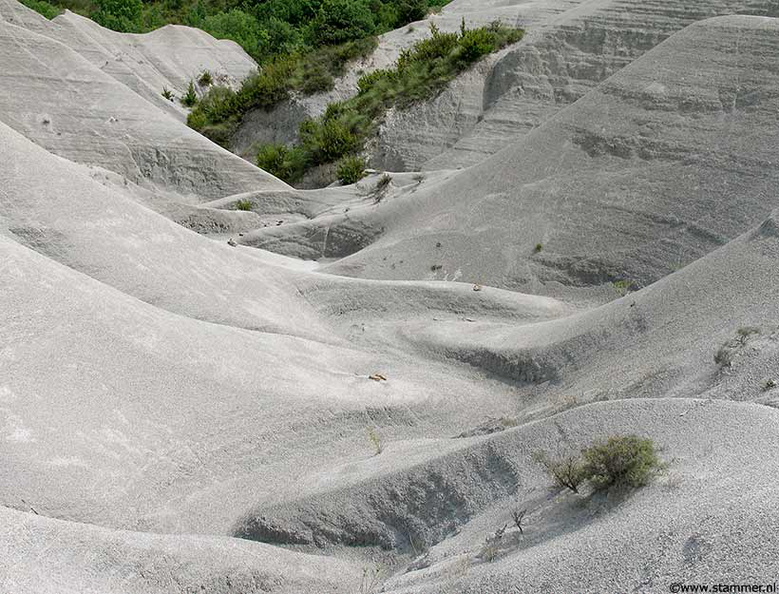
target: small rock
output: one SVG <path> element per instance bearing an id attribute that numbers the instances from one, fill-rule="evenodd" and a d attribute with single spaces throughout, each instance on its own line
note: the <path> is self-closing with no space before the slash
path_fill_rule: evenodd
<path id="1" fill-rule="evenodd" d="M 229 246 L 235 247 L 237 244 L 233 238 L 230 238 L 227 242 Z"/>

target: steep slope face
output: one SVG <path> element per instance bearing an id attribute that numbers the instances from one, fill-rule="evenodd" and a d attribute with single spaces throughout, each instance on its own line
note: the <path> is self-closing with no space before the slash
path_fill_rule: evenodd
<path id="1" fill-rule="evenodd" d="M 452 370 L 448 363 L 402 353 L 358 326 L 367 318 L 422 317 L 453 311 L 529 321 L 565 314 L 567 309 L 551 300 L 500 293 L 482 300 L 466 287 L 382 284 L 303 274 L 268 263 L 260 253 L 216 243 L 182 228 L 134 202 L 131 197 L 99 185 L 80 167 L 48 153 L 0 124 L 0 157 L 14 165 L 0 173 L 0 278 L 0 323 L 7 339 L 0 355 L 0 433 L 4 442 L 2 504 L 25 510 L 28 503 L 46 515 L 119 527 L 225 533 L 237 513 L 265 498 L 285 498 L 291 476 L 337 459 L 363 455 L 366 426 L 401 436 L 421 431 L 439 432 L 438 419 L 453 416 L 447 423 L 464 424 L 477 411 L 504 414 L 514 406 L 510 389 L 494 381 L 472 386 L 473 370 Z M 393 380 L 381 385 L 367 377 L 380 371 Z"/>
<path id="2" fill-rule="evenodd" d="M 357 564 L 326 557 L 299 554 L 264 545 L 224 537 L 180 536 L 173 537 L 111 530 L 89 525 L 59 521 L 32 514 L 0 508 L 0 589 L 7 594 L 166 594 L 202 591 L 217 594 L 253 594 L 266 593 L 305 594 L 311 592 L 337 592 L 340 584 L 359 588 L 361 569 Z"/>
<path id="3" fill-rule="evenodd" d="M 161 94 L 164 88 L 171 90 L 179 97 L 184 93 L 190 80 L 195 80 L 207 69 L 220 84 L 237 84 L 256 69 L 256 64 L 237 44 L 229 40 L 217 40 L 201 30 L 186 27 L 170 25 L 143 35 L 117 33 L 102 27 L 88 19 L 67 10 L 51 22 L 14 0 L 1 0 L 0 5 L 0 19 L 60 41 L 87 59 L 100 69 L 160 108 L 183 120 L 187 112 L 178 102 L 165 99 Z"/>
<path id="4" fill-rule="evenodd" d="M 394 170 L 436 169 L 469 166 L 482 160 L 538 126 L 673 33 L 696 21 L 719 15 L 736 14 L 779 16 L 776 3 L 769 0 L 661 0 L 648 2 L 635 0 L 599 0 L 577 3 L 558 15 L 537 22 L 526 18 L 521 5 L 517 7 L 519 22 L 527 23 L 528 35 L 519 45 L 501 55 L 490 58 L 475 71 L 459 79 L 434 101 L 390 114 L 382 130 L 376 156 L 376 166 Z M 451 12 L 471 19 L 468 2 L 452 3 Z"/>
<path id="5" fill-rule="evenodd" d="M 48 35 L 64 43 L 89 60 L 97 67 L 160 108 L 173 112 L 181 120 L 185 122 L 187 111 L 179 102 L 190 81 L 196 81 L 204 71 L 209 71 L 216 84 L 235 86 L 257 69 L 256 63 L 233 41 L 215 39 L 203 31 L 189 27 L 169 25 L 144 35 L 132 35 L 117 33 L 104 28 L 88 19 L 68 11 L 53 20 L 54 28 Z M 164 88 L 172 91 L 176 98 L 173 102 L 161 96 Z M 203 93 L 208 90 L 196 84 L 196 89 Z"/>
<path id="6" fill-rule="evenodd" d="M 384 584 L 384 591 L 401 593 L 504 592 L 513 587 L 519 592 L 625 591 L 662 592 L 672 583 L 707 583 L 718 571 L 730 581 L 771 581 L 778 561 L 761 543 L 776 543 L 775 522 L 764 524 L 759 520 L 777 501 L 773 484 L 779 471 L 773 451 L 779 438 L 779 414 L 767 402 L 764 371 L 776 372 L 779 355 L 779 305 L 774 298 L 779 282 L 779 225 L 774 214 L 756 228 L 686 268 L 637 293 L 597 309 L 568 318 L 519 327 L 482 320 L 401 323 L 399 332 L 412 344 L 478 366 L 515 384 L 524 408 L 515 421 L 520 427 L 488 436 L 392 445 L 380 463 L 354 462 L 318 475 L 295 499 L 265 503 L 248 511 L 235 528 L 236 534 L 269 543 L 317 546 L 374 546 L 418 556 L 406 572 L 398 572 Z M 549 480 L 531 458 L 538 450 L 564 456 L 613 433 L 651 436 L 669 463 L 667 474 L 639 492 L 572 495 L 546 489 Z M 512 529 L 498 546 L 492 563 L 485 558 L 485 539 L 512 521 L 511 511 L 528 510 L 524 534 Z M 742 326 L 757 329 L 746 342 L 734 341 L 733 365 L 717 367 L 713 353 Z M 722 539 L 722 527 L 732 530 L 747 527 L 738 539 Z M 522 374 L 533 366 L 553 372 L 545 376 Z M 717 402 L 718 397 L 742 402 Z"/>
<path id="7" fill-rule="evenodd" d="M 46 26 L 21 10 L 31 28 L 0 22 L 0 243 L 0 590 L 12 594 L 80 592 L 135 594 L 353 593 L 380 589 L 399 594 L 609 591 L 662 592 L 673 582 L 772 581 L 778 573 L 776 520 L 779 432 L 776 383 L 779 364 L 779 227 L 776 198 L 779 23 L 771 18 L 733 17 L 702 21 L 671 38 L 516 144 L 468 171 L 395 176 L 384 192 L 356 195 L 354 187 L 298 194 L 201 139 L 76 52 L 33 29 Z M 234 238 L 332 258 L 369 246 L 329 269 L 396 281 L 330 276 L 275 254 L 198 236 L 144 206 L 160 189 L 208 208 L 228 208 L 240 196 L 282 209 L 298 200 L 327 215 Z M 549 492 L 549 480 L 531 457 L 537 450 L 567 454 L 617 432 L 654 438 L 670 474 L 629 495 Z M 585 312 L 551 298 L 462 283 L 407 280 L 413 278 L 483 281 L 542 292 L 623 279 L 645 284 L 698 256 L 698 260 L 636 293 Z M 138 153 L 160 149 L 170 160 L 149 179 L 129 174 L 115 154 L 122 142 Z M 485 562 L 484 539 L 509 522 L 518 505 L 529 509 L 525 535 L 510 528 L 493 562 Z M 130 118 L 116 135 L 101 122 L 104 108 Z M 389 562 L 383 586 L 369 568 L 377 559 Z M 181 158 L 203 177 L 188 183 Z M 712 356 L 727 339 L 728 364 Z"/>
<path id="8" fill-rule="evenodd" d="M 5 10 L 0 15 L 0 57 L 4 65 L 0 77 L 0 117 L 3 122 L 44 148 L 78 163 L 98 166 L 120 174 L 132 182 L 156 191 L 174 193 L 181 199 L 196 202 L 259 189 L 286 191 L 288 186 L 210 142 L 168 113 L 163 112 L 116 79 L 124 79 L 137 87 L 141 79 L 133 75 L 123 76 L 114 68 L 115 78 L 102 71 L 101 67 L 48 35 L 51 31 L 46 29 L 39 33 L 12 24 L 3 17 Z M 53 25 L 55 33 L 61 31 L 60 25 Z M 82 46 L 85 55 L 91 53 Z M 94 53 L 91 59 L 100 61 Z"/>
<path id="9" fill-rule="evenodd" d="M 369 247 L 328 267 L 328 271 L 375 278 L 430 277 L 431 265 L 436 264 L 436 277 L 454 278 L 535 292 L 604 284 L 619 280 L 643 286 L 708 252 L 763 220 L 778 204 L 774 190 L 779 182 L 775 155 L 779 140 L 772 122 L 779 105 L 775 91 L 778 81 L 773 63 L 779 51 L 776 20 L 757 17 L 722 17 L 693 25 L 668 40 L 522 140 L 479 165 L 417 192 L 404 192 L 341 215 L 344 224 L 384 228 L 383 236 Z M 340 223 L 330 220 L 326 224 L 331 229 Z"/>

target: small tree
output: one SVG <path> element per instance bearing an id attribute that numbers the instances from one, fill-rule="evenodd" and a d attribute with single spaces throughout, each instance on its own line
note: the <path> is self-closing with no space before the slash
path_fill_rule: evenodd
<path id="1" fill-rule="evenodd" d="M 527 509 L 518 510 L 520 509 L 516 509 L 512 511 L 512 518 L 516 527 L 519 530 L 520 534 L 524 534 L 523 527 L 523 521 L 527 513 Z"/>
<path id="2" fill-rule="evenodd" d="M 195 89 L 194 82 L 190 80 L 188 85 L 187 90 L 183 97 L 181 98 L 181 102 L 184 106 L 188 107 L 192 107 L 196 104 L 197 100 L 197 95 Z"/>

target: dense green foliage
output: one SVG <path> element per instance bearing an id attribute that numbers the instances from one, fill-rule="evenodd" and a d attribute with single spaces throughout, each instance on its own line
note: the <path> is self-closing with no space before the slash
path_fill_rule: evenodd
<path id="1" fill-rule="evenodd" d="M 306 164 L 306 157 L 303 151 L 299 148 L 291 148 L 281 144 L 267 144 L 262 147 L 258 153 L 257 162 L 259 167 L 281 179 L 291 182 L 299 181 L 305 172 Z"/>
<path id="2" fill-rule="evenodd" d="M 337 173 L 338 179 L 344 184 L 351 184 L 355 183 L 364 177 L 366 173 L 365 170 L 367 165 L 365 159 L 361 157 L 353 155 L 345 157 L 338 163 Z"/>
<path id="3" fill-rule="evenodd" d="M 331 104 L 321 118 L 302 122 L 300 129 L 300 143 L 294 150 L 302 152 L 307 167 L 336 162 L 345 156 L 359 153 L 368 138 L 374 134 L 377 126 L 387 109 L 394 106 L 405 107 L 415 102 L 435 95 L 451 80 L 483 56 L 521 39 L 523 31 L 495 23 L 489 26 L 470 30 L 463 25 L 461 33 L 442 33 L 432 24 L 430 38 L 422 40 L 403 52 L 394 69 L 380 70 L 364 76 L 359 81 L 359 94 L 345 102 Z M 192 121 L 196 115 L 194 111 L 189 124 L 198 129 L 199 121 Z M 296 179 L 278 176 L 290 182 Z"/>
<path id="4" fill-rule="evenodd" d="M 451 0 L 49 0 L 24 0 L 25 4 L 51 18 L 64 7 L 88 17 L 109 28 L 125 32 L 146 32 L 170 23 L 187 25 L 203 29 L 218 38 L 233 39 L 260 63 L 295 53 L 305 53 L 323 46 L 343 43 L 377 35 L 422 18 L 430 11 L 446 4 Z"/>
<path id="5" fill-rule="evenodd" d="M 611 437 L 605 442 L 591 446 L 583 451 L 583 473 L 596 489 L 606 489 L 613 486 L 634 487 L 640 487 L 648 483 L 652 477 L 664 466 L 657 454 L 653 440 L 632 435 Z"/>
<path id="6" fill-rule="evenodd" d="M 24 5 L 36 11 L 48 19 L 52 19 L 62 12 L 62 9 L 44 0 L 20 0 Z"/>
<path id="7" fill-rule="evenodd" d="M 244 113 L 254 108 L 270 108 L 289 96 L 290 92 L 297 91 L 307 94 L 331 89 L 334 83 L 334 77 L 344 74 L 346 65 L 350 60 L 370 54 L 376 48 L 376 39 L 372 37 L 335 46 L 327 46 L 305 54 L 296 53 L 277 58 L 265 64 L 261 71 L 246 79 L 238 93 L 224 87 L 213 87 L 194 108 L 188 119 L 188 124 L 214 141 L 226 146 L 235 127 Z"/>

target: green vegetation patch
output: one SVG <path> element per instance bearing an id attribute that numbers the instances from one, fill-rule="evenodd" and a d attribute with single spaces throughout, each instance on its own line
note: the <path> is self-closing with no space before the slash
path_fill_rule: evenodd
<path id="1" fill-rule="evenodd" d="M 136 33 L 148 32 L 168 24 L 180 24 L 200 28 L 220 39 L 230 39 L 238 43 L 261 65 L 278 58 L 298 53 L 304 54 L 328 45 L 335 45 L 379 35 L 425 17 L 427 13 L 446 4 L 451 0 L 51 0 L 50 4 L 43 0 L 24 0 L 25 4 L 51 18 L 66 8 L 92 19 L 104 26 L 118 31 Z"/>
<path id="2" fill-rule="evenodd" d="M 347 63 L 354 59 L 370 55 L 376 47 L 377 39 L 372 37 L 335 46 L 324 47 L 304 54 L 297 53 L 277 58 L 269 62 L 257 73 L 247 78 L 237 92 L 222 86 L 213 86 L 192 111 L 188 119 L 189 126 L 202 133 L 215 142 L 227 146 L 230 137 L 245 113 L 254 108 L 271 108 L 285 99 L 294 91 L 310 94 L 333 89 L 334 78 L 345 73 Z"/>
<path id="3" fill-rule="evenodd" d="M 376 71 L 364 76 L 358 81 L 359 93 L 347 101 L 330 104 L 321 118 L 304 121 L 300 127 L 300 142 L 293 150 L 302 152 L 306 168 L 336 162 L 349 155 L 355 155 L 363 149 L 366 140 L 376 133 L 379 123 L 390 107 L 405 108 L 416 102 L 436 95 L 453 79 L 483 57 L 521 39 L 523 30 L 506 27 L 498 22 L 476 29 L 466 29 L 464 21 L 460 33 L 442 33 L 433 23 L 430 38 L 419 41 L 412 47 L 403 51 L 394 68 Z M 197 129 L 199 122 L 190 117 L 190 124 Z M 292 183 L 296 179 L 280 177 Z M 261 147 L 260 154 L 264 154 L 265 147 Z M 262 167 L 261 159 L 257 163 Z"/>
<path id="4" fill-rule="evenodd" d="M 50 20 L 62 13 L 64 10 L 44 0 L 19 0 L 26 6 L 34 10 L 43 16 Z"/>
<path id="5" fill-rule="evenodd" d="M 666 464 L 660 459 L 656 446 L 652 440 L 634 435 L 617 435 L 583 449 L 581 455 L 572 455 L 556 458 L 551 457 L 544 452 L 539 452 L 534 455 L 535 460 L 544 467 L 559 488 L 566 488 L 577 494 L 582 482 L 589 481 L 595 490 L 607 490 L 613 487 L 626 488 L 638 488 L 648 484 L 655 475 L 666 468 Z"/>

